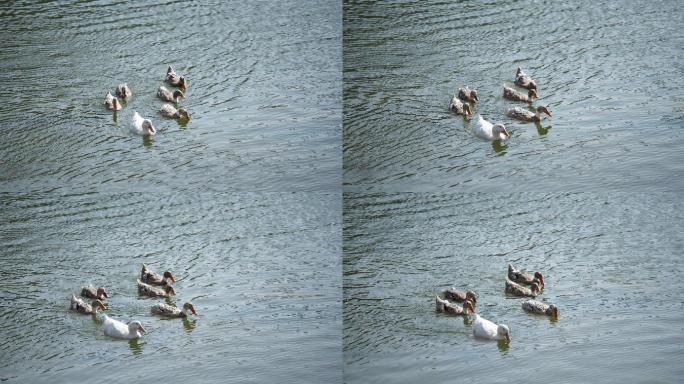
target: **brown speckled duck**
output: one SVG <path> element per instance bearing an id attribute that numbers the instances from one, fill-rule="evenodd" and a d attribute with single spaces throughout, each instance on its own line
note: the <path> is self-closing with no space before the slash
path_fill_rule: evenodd
<path id="1" fill-rule="evenodd" d="M 127 84 L 128 83 L 122 83 L 117 86 L 116 92 L 117 96 L 121 96 L 124 100 L 127 99 L 132 96 L 132 93 L 130 89 Z"/>
<path id="2" fill-rule="evenodd" d="M 527 122 L 541 122 L 541 113 L 544 113 L 550 117 L 552 116 L 550 110 L 545 106 L 538 106 L 534 112 L 524 108 L 518 107 L 508 109 L 506 113 L 509 117 L 511 117 Z"/>
<path id="3" fill-rule="evenodd" d="M 449 288 L 444 290 L 443 294 L 446 299 L 455 301 L 459 302 L 463 302 L 467 300 L 471 301 L 472 304 L 476 304 L 477 300 L 475 292 L 471 291 L 466 292 L 459 290 L 454 287 Z"/>
<path id="4" fill-rule="evenodd" d="M 112 95 L 109 91 L 106 96 L 104 104 L 105 104 L 108 109 L 116 111 L 123 109 L 120 103 L 117 98 Z"/>
<path id="5" fill-rule="evenodd" d="M 157 97 L 165 101 L 178 102 L 178 98 L 185 98 L 183 92 L 179 90 L 174 90 L 176 91 L 172 92 L 165 87 L 161 85 L 158 89 L 157 93 Z"/>
<path id="6" fill-rule="evenodd" d="M 450 102 L 449 109 L 453 112 L 458 115 L 472 115 L 472 113 L 470 107 L 468 103 L 465 103 L 461 100 L 455 95 L 454 95 Z"/>
<path id="7" fill-rule="evenodd" d="M 537 91 L 534 89 L 530 89 L 526 95 L 515 90 L 503 84 L 503 97 L 510 100 L 519 101 L 530 102 L 538 98 Z"/>
<path id="8" fill-rule="evenodd" d="M 190 311 L 193 315 L 197 315 L 194 307 L 192 303 L 186 302 L 181 310 L 174 306 L 168 305 L 163 303 L 155 304 L 151 309 L 151 313 L 157 315 L 167 317 L 174 317 L 178 318 L 187 317 Z"/>
<path id="9" fill-rule="evenodd" d="M 435 301 L 436 305 L 436 312 L 442 312 L 447 313 L 455 315 L 462 315 L 467 314 L 469 310 L 471 314 L 476 312 L 471 301 L 468 300 L 464 301 L 463 307 L 441 298 L 437 296 Z"/>
<path id="10" fill-rule="evenodd" d="M 81 294 L 81 296 L 88 298 L 103 300 L 104 298 L 108 298 L 108 295 L 104 287 L 102 287 L 96 288 L 91 285 L 90 286 L 82 287 Z"/>
<path id="11" fill-rule="evenodd" d="M 458 98 L 464 101 L 473 103 L 479 101 L 476 90 L 475 89 L 471 89 L 466 86 L 466 88 L 460 88 L 458 94 Z"/>
<path id="12" fill-rule="evenodd" d="M 177 109 L 173 106 L 169 104 L 163 104 L 159 111 L 163 116 L 172 118 L 190 120 L 190 115 L 184 107 Z"/>
<path id="13" fill-rule="evenodd" d="M 518 296 L 536 297 L 540 292 L 539 288 L 537 283 L 532 283 L 529 288 L 516 283 L 506 278 L 505 292 L 513 295 Z"/>
<path id="14" fill-rule="evenodd" d="M 522 308 L 525 312 L 539 314 L 550 316 L 552 318 L 558 318 L 558 311 L 557 307 L 553 304 L 546 304 L 542 302 L 534 300 L 527 300 L 522 303 Z"/>
<path id="15" fill-rule="evenodd" d="M 137 280 L 138 291 L 140 295 L 152 297 L 169 297 L 176 294 L 176 293 L 173 287 L 169 285 L 164 285 L 163 288 L 159 288 L 146 284 L 139 280 Z"/>
<path id="16" fill-rule="evenodd" d="M 528 75 L 524 73 L 520 67 L 518 67 L 516 74 L 515 84 L 523 88 L 529 89 L 533 89 L 538 90 L 538 88 L 535 81 Z"/>
<path id="17" fill-rule="evenodd" d="M 535 272 L 534 274 L 526 273 L 516 269 L 510 263 L 508 266 L 508 278 L 513 281 L 518 283 L 531 285 L 535 281 L 537 285 L 544 286 L 544 280 L 541 272 Z"/>
<path id="18" fill-rule="evenodd" d="M 158 274 L 147 268 L 147 267 L 144 263 L 142 266 L 140 280 L 145 283 L 149 284 L 158 285 L 169 285 L 176 282 L 175 276 L 171 272 L 167 271 L 164 272 L 163 275 Z"/>
<path id="19" fill-rule="evenodd" d="M 175 70 L 169 65 L 168 67 L 165 81 L 170 84 L 174 86 L 178 87 L 184 90 L 187 89 L 187 82 L 185 78 L 186 77 L 181 76 L 175 72 Z"/>
<path id="20" fill-rule="evenodd" d="M 72 310 L 84 314 L 94 314 L 98 308 L 104 310 L 106 309 L 105 305 L 98 299 L 93 300 L 91 304 L 87 304 L 83 299 L 79 298 L 72 294 L 70 306 L 70 310 Z"/>

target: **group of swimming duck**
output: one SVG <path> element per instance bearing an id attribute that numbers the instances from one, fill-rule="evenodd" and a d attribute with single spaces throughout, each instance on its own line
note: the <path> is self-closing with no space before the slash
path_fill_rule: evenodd
<path id="1" fill-rule="evenodd" d="M 530 76 L 523 72 L 522 68 L 518 67 L 514 84 L 520 87 L 528 90 L 527 95 L 505 85 L 503 85 L 503 97 L 510 100 L 527 102 L 531 104 L 533 100 L 538 99 L 538 88 L 536 83 Z M 454 94 L 449 106 L 449 109 L 458 115 L 468 116 L 472 115 L 472 105 L 479 101 L 476 90 L 467 87 L 459 89 L 458 95 Z M 479 115 L 476 126 L 473 129 L 473 133 L 480 138 L 491 141 L 504 140 L 511 136 L 503 123 L 492 124 Z M 547 106 L 537 106 L 533 111 L 520 107 L 509 108 L 506 112 L 507 116 L 526 122 L 540 122 L 542 112 L 550 117 L 553 116 Z"/>
<path id="2" fill-rule="evenodd" d="M 437 296 L 435 300 L 437 311 L 451 314 L 468 316 L 469 312 L 475 315 L 472 324 L 474 336 L 486 339 L 511 341 L 510 329 L 504 324 L 496 324 L 476 314 L 475 307 L 477 296 L 473 291 L 464 292 L 452 287 L 441 292 L 443 297 Z M 544 280 L 541 272 L 529 273 L 518 270 L 509 263 L 505 286 L 505 292 L 514 296 L 534 298 L 541 293 L 544 286 Z M 522 302 L 522 309 L 529 313 L 551 316 L 552 320 L 558 318 L 558 308 L 553 304 L 548 304 L 531 299 Z M 452 301 L 463 303 L 462 307 Z"/>
<path id="3" fill-rule="evenodd" d="M 185 77 L 180 75 L 169 65 L 166 72 L 165 82 L 175 87 L 179 88 L 172 92 L 163 85 L 157 89 L 157 97 L 163 101 L 174 102 L 177 106 L 180 98 L 185 98 L 184 92 L 187 88 L 187 81 Z M 143 118 L 137 111 L 134 111 L 130 131 L 135 134 L 144 136 L 156 134 L 157 130 L 150 119 Z M 177 108 L 170 104 L 166 103 L 161 106 L 159 111 L 161 115 L 171 118 L 189 120 L 191 116 L 184 107 Z M 122 110 L 122 105 L 118 98 L 108 92 L 105 98 L 105 104 L 108 109 L 115 111 Z M 120 97 L 125 101 L 133 95 L 126 82 L 117 86 L 116 91 L 116 95 Z"/>
<path id="4" fill-rule="evenodd" d="M 170 297 L 176 293 L 172 285 L 176 281 L 174 275 L 168 270 L 161 275 L 150 270 L 143 264 L 140 277 L 137 281 L 139 295 L 151 297 Z M 97 318 L 97 309 L 105 310 L 107 309 L 103 302 L 108 295 L 104 287 L 95 288 L 91 286 L 81 288 L 81 297 L 93 299 L 89 305 L 83 299 L 72 294 L 70 309 L 82 314 L 91 314 Z M 111 337 L 125 339 L 134 339 L 142 336 L 146 331 L 141 322 L 137 320 L 125 323 L 103 314 L 102 323 L 104 334 Z M 197 315 L 192 302 L 186 302 L 181 309 L 165 303 L 157 303 L 151 307 L 151 313 L 160 316 L 166 317 L 185 318 L 191 313 Z"/>

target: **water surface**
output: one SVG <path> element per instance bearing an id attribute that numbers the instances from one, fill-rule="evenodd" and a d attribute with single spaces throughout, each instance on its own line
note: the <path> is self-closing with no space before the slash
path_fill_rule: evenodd
<path id="1" fill-rule="evenodd" d="M 0 341 L 0 380 L 20 383 L 135 382 L 146 380 L 177 382 L 302 382 L 307 383 L 340 382 L 342 373 L 341 338 L 341 227 L 341 199 L 339 194 L 301 193 L 294 194 L 246 193 L 238 195 L 149 193 L 0 196 L 0 316 L 3 322 Z M 77 293 L 83 284 L 104 285 L 109 293 L 107 315 L 125 321 L 140 320 L 149 332 L 136 343 L 108 338 L 91 317 L 68 311 L 70 294 Z M 150 307 L 163 299 L 139 298 L 136 283 L 143 262 L 155 271 L 174 271 L 178 295 L 171 302 L 179 306 L 190 299 L 200 315 L 191 320 L 163 319 L 150 315 Z"/>
<path id="2" fill-rule="evenodd" d="M 344 194 L 343 296 L 345 381 L 349 383 L 391 383 L 441 382 L 510 383 L 515 376 L 520 381 L 554 383 L 676 383 L 684 372 L 680 363 L 684 357 L 684 305 L 681 299 L 684 288 L 681 255 L 684 250 L 682 216 L 678 196 L 674 194 L 473 194 Z M 473 338 L 472 330 L 463 318 L 435 313 L 434 296 L 451 285 L 479 293 L 477 312 L 487 319 L 509 325 L 513 340 L 508 346 Z M 539 299 L 559 306 L 559 321 L 524 313 L 520 306 L 523 299 L 506 297 L 503 290 L 508 262 L 529 270 L 543 271 L 547 288 Z"/>
<path id="3" fill-rule="evenodd" d="M 682 190 L 684 155 L 680 148 L 684 125 L 684 34 L 681 26 L 684 21 L 684 9 L 678 1 L 578 1 L 563 3 L 536 1 L 345 1 L 344 8 L 343 58 L 344 64 L 344 183 L 347 191 L 423 191 L 450 190 L 456 192 L 500 188 L 505 181 L 507 190 L 575 190 L 637 187 L 643 190 Z M 507 108 L 526 105 L 502 98 L 502 83 L 512 84 L 518 65 L 538 81 L 541 99 L 534 105 L 548 104 L 554 116 L 538 126 L 516 122 L 503 114 Z M 467 85 L 477 89 L 481 100 L 473 111 L 492 121 L 505 123 L 513 135 L 505 146 L 493 146 L 472 136 L 472 124 L 447 111 L 450 97 L 460 87 Z"/>

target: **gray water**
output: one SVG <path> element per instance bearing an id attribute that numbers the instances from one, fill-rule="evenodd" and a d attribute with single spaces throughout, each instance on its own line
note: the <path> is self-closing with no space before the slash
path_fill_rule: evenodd
<path id="1" fill-rule="evenodd" d="M 684 125 L 684 49 L 684 9 L 679 1 L 576 1 L 568 2 L 522 1 L 391 1 L 345 1 L 343 42 L 344 78 L 344 184 L 347 191 L 482 191 L 505 187 L 509 190 L 569 190 L 635 188 L 646 191 L 673 191 L 683 189 L 684 155 L 680 148 Z M 538 125 L 516 122 L 503 114 L 507 108 L 526 105 L 502 99 L 502 83 L 511 85 L 518 65 L 537 80 L 541 98 L 534 105 L 549 105 L 554 116 Z M 467 85 L 478 89 L 480 100 L 474 112 L 492 121 L 505 123 L 513 137 L 503 146 L 493 146 L 472 136 L 472 124 L 448 112 L 449 97 L 460 87 Z"/>
<path id="2" fill-rule="evenodd" d="M 343 252 L 345 382 L 354 383 L 474 382 L 479 383 L 541 382 L 548 383 L 677 383 L 684 372 L 684 310 L 681 254 L 684 249 L 682 215 L 677 194 L 586 193 L 572 194 L 403 194 L 345 194 Z M 451 285 L 476 291 L 479 296 L 476 311 L 483 317 L 509 326 L 513 338 L 509 345 L 475 339 L 463 318 L 435 313 L 434 296 Z M 539 299 L 559 306 L 559 320 L 527 314 L 520 307 L 522 299 L 504 295 L 504 283 L 508 262 L 531 271 L 543 271 L 546 287 Z"/>
<path id="3" fill-rule="evenodd" d="M 0 243 L 2 266 L 0 270 L 0 317 L 3 323 L 0 350 L 0 379 L 19 383 L 138 382 L 145 380 L 177 382 L 340 382 L 342 373 L 340 296 L 341 202 L 340 194 L 313 194 L 247 193 L 239 195 L 115 194 L 96 194 L 0 196 Z M 125 321 L 140 320 L 148 331 L 139 341 L 127 342 L 106 337 L 92 317 L 68 311 L 70 295 L 88 283 L 105 286 L 109 293 L 107 315 Z M 142 262 L 160 273 L 168 269 L 175 274 L 177 295 L 171 302 L 179 306 L 190 299 L 199 313 L 192 320 L 162 319 L 150 314 L 151 305 L 165 300 L 138 297 L 136 285 Z"/>
<path id="4" fill-rule="evenodd" d="M 206 1 L 199 3 L 164 1 L 146 2 L 72 1 L 28 5 L 12 2 L 0 4 L 0 71 L 4 78 L 0 93 L 0 161 L 0 183 L 11 183 L 13 191 L 68 191 L 75 186 L 88 191 L 166 190 L 245 191 L 335 191 L 340 183 L 341 63 L 341 5 L 335 1 L 277 2 Z M 186 125 L 162 117 L 157 112 L 162 103 L 156 96 L 156 89 L 163 84 L 167 64 L 188 77 L 187 99 L 181 102 L 193 116 Z M 116 115 L 104 108 L 104 96 L 121 82 L 128 82 L 134 96 Z M 148 141 L 128 133 L 133 110 L 153 120 L 160 132 Z"/>

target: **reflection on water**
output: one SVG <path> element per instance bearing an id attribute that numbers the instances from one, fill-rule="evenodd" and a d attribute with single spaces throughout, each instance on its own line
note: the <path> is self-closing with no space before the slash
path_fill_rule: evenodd
<path id="1" fill-rule="evenodd" d="M 191 331 L 196 328 L 197 324 L 197 319 L 190 319 L 186 317 L 185 316 L 182 320 L 184 328 L 188 331 Z"/>
<path id="2" fill-rule="evenodd" d="M 497 340 L 497 346 L 500 352 L 504 352 L 504 354 L 509 350 L 510 346 L 510 342 L 509 342 L 505 340 Z"/>
<path id="3" fill-rule="evenodd" d="M 128 341 L 128 344 L 133 354 L 134 355 L 138 356 L 142 355 L 143 351 L 143 346 L 145 343 L 139 338 L 135 338 L 137 339 L 132 339 Z"/>
<path id="4" fill-rule="evenodd" d="M 684 266 L 681 262 L 683 210 L 679 209 L 680 194 L 584 193 L 513 193 L 492 191 L 478 194 L 440 194 L 413 193 L 345 194 L 343 273 L 344 287 L 344 344 L 345 381 L 349 383 L 387 382 L 398 383 L 453 383 L 455 374 L 465 372 L 472 382 L 508 382 L 512 371 L 519 377 L 538 377 L 540 370 L 562 373 L 566 382 L 675 382 L 679 376 L 679 357 L 682 350 L 680 328 L 684 315 L 679 294 L 684 291 Z M 511 344 L 475 339 L 469 321 L 435 313 L 434 296 L 450 285 L 477 292 L 476 312 L 484 318 L 509 326 L 512 338 Z M 546 285 L 538 300 L 558 305 L 560 320 L 527 314 L 520 306 L 527 299 L 506 296 L 504 286 L 508 263 L 543 272 Z"/>

